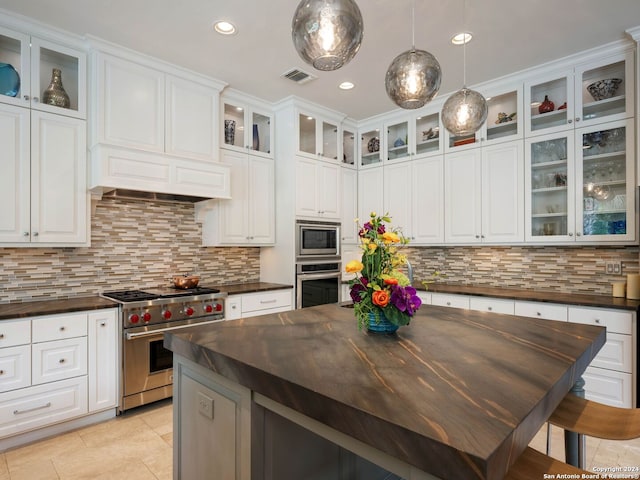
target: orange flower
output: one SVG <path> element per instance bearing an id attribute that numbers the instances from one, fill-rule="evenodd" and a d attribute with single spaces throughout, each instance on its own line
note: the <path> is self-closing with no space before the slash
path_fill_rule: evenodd
<path id="1" fill-rule="evenodd" d="M 353 261 L 348 262 L 345 267 L 346 272 L 351 273 L 356 273 L 361 272 L 364 266 L 360 261 L 356 260 L 351 260 Z"/>
<path id="2" fill-rule="evenodd" d="M 388 292 L 384 290 L 377 290 L 379 291 L 374 291 L 372 295 L 372 302 L 376 305 L 382 307 L 384 307 L 389 303 L 390 297 Z"/>
<path id="3" fill-rule="evenodd" d="M 395 278 L 385 278 L 384 281 L 385 284 L 388 285 L 398 285 L 398 280 Z"/>

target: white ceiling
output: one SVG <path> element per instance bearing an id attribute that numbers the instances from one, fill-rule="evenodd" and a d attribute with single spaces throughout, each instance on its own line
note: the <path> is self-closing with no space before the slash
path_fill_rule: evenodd
<path id="1" fill-rule="evenodd" d="M 295 95 L 344 113 L 357 120 L 397 108 L 388 98 L 384 86 L 385 72 L 394 57 L 411 47 L 411 0 L 357 0 L 364 19 L 364 39 L 360 51 L 350 63 L 337 71 L 321 72 L 304 63 L 294 50 L 291 39 L 291 19 L 299 0 L 0 0 L 0 7 L 79 35 L 90 34 L 216 78 L 235 88 L 271 102 Z M 625 30 L 640 25 L 640 0 L 466 0 L 466 29 L 474 33 L 474 39 L 467 47 L 467 82 L 469 86 L 594 47 L 625 38 Z M 415 0 L 416 21 L 415 46 L 435 54 L 444 73 L 440 94 L 458 90 L 463 84 L 463 51 L 449 42 L 453 34 L 465 29 L 463 21 L 463 0 Z M 317 79 L 304 85 L 298 85 L 280 76 L 293 66 L 317 75 Z M 238 34 L 228 37 L 216 34 L 211 27 L 213 20 L 226 19 L 237 24 Z M 346 79 L 357 86 L 351 91 L 338 90 L 337 85 Z"/>

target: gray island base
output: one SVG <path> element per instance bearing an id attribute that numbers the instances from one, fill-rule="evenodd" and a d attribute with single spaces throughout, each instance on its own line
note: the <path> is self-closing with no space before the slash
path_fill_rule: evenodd
<path id="1" fill-rule="evenodd" d="M 174 479 L 188 480 L 204 478 L 250 480 L 353 479 L 397 478 L 420 480 L 430 478 L 500 480 L 605 343 L 605 328 L 592 326 L 424 305 L 408 327 L 402 327 L 394 337 L 378 336 L 358 331 L 352 311 L 334 304 L 165 333 L 165 346 L 174 352 Z"/>

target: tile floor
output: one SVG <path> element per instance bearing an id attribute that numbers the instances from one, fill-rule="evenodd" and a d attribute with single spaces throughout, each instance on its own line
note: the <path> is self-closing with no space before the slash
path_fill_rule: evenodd
<path id="1" fill-rule="evenodd" d="M 0 454 L 0 480 L 172 480 L 172 403 L 168 400 L 133 410 L 112 420 L 80 429 L 55 437 L 4 452 Z M 624 442 L 614 442 L 587 438 L 587 469 L 592 471 L 594 467 L 640 467 L 640 440 Z M 564 460 L 563 431 L 552 427 L 552 456 Z M 545 452 L 546 438 L 546 426 L 531 441 L 531 446 Z"/>
<path id="2" fill-rule="evenodd" d="M 4 452 L 0 456 L 0 480 L 172 480 L 172 405 L 170 399 L 133 410 L 111 420 L 72 431 L 58 436 Z"/>

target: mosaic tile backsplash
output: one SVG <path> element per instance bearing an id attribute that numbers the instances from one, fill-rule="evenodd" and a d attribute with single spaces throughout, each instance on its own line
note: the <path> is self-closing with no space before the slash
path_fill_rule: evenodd
<path id="1" fill-rule="evenodd" d="M 567 293 L 578 293 L 612 295 L 612 282 L 626 280 L 627 273 L 638 273 L 639 265 L 639 250 L 637 246 L 625 247 L 560 247 L 556 246 L 518 247 L 475 246 L 473 247 L 408 248 L 406 253 L 414 268 L 414 279 L 421 280 L 428 278 L 436 271 L 443 273 L 444 277 L 437 278 L 438 282 L 497 287 L 534 289 Z M 614 276 L 605 274 L 606 262 L 621 261 L 623 275 Z"/>
<path id="2" fill-rule="evenodd" d="M 42 300 L 96 294 L 107 290 L 151 288 L 170 285 L 173 274 L 192 273 L 200 275 L 200 285 L 259 281 L 260 263 L 260 248 L 225 247 L 221 248 L 201 247 L 201 225 L 195 222 L 193 205 L 117 199 L 103 199 L 98 202 L 92 218 L 92 240 L 90 248 L 0 248 L 0 302 Z"/>

